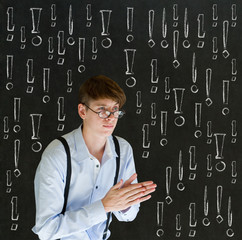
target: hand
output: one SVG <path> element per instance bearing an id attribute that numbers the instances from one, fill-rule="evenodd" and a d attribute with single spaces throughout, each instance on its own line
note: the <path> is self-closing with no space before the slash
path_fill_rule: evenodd
<path id="1" fill-rule="evenodd" d="M 147 195 L 155 191 L 157 185 L 152 182 L 153 181 L 149 181 L 138 183 L 132 184 L 133 181 L 137 178 L 137 174 L 133 174 L 124 184 L 122 180 L 111 188 L 106 195 L 102 200 L 102 202 L 106 212 L 116 211 L 120 211 L 128 208 L 133 205 L 146 201 L 151 198 L 151 195 Z"/>

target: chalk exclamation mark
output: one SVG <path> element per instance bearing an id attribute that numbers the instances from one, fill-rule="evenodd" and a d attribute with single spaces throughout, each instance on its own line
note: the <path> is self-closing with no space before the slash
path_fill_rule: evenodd
<path id="1" fill-rule="evenodd" d="M 10 193 L 11 191 L 12 181 L 12 177 L 11 170 L 7 170 L 6 173 L 6 187 L 7 185 L 6 193 Z"/>
<path id="2" fill-rule="evenodd" d="M 5 116 L 3 120 L 3 123 L 4 127 L 3 125 L 4 131 L 4 139 L 8 139 L 9 127 L 9 120 L 8 116 Z"/>
<path id="3" fill-rule="evenodd" d="M 31 139 L 34 140 L 38 140 L 40 139 L 39 134 L 41 120 L 42 114 L 30 114 L 32 126 L 32 135 Z M 38 141 L 37 141 L 32 144 L 32 150 L 35 152 L 39 152 L 42 148 L 42 144 Z"/>
<path id="4" fill-rule="evenodd" d="M 157 202 L 157 226 L 160 227 L 162 227 L 158 229 L 156 233 L 158 237 L 160 237 L 164 235 L 164 230 L 162 229 L 163 225 L 164 213 L 164 202 Z"/>
<path id="5" fill-rule="evenodd" d="M 102 47 L 107 48 L 111 47 L 112 43 L 112 40 L 111 39 L 107 37 L 108 36 L 110 35 L 109 31 L 109 27 L 110 21 L 112 10 L 100 10 L 102 21 L 102 31 L 101 35 L 106 37 L 103 39 L 101 43 Z"/>
<path id="6" fill-rule="evenodd" d="M 124 49 L 125 54 L 126 58 L 126 70 L 125 74 L 128 75 L 134 75 L 133 67 L 134 65 L 134 61 L 135 57 L 136 49 Z M 136 81 L 135 77 L 132 76 L 127 79 L 126 80 L 126 85 L 129 87 L 134 87 L 136 83 Z"/>
<path id="7" fill-rule="evenodd" d="M 17 138 L 14 142 L 14 159 L 15 167 L 14 174 L 17 178 L 18 177 L 22 174 L 21 173 L 18 167 L 19 163 L 20 149 L 20 140 L 18 139 Z"/>
<path id="8" fill-rule="evenodd" d="M 62 122 L 58 124 L 57 130 L 59 131 L 63 131 L 64 129 L 64 125 L 65 127 L 64 123 L 62 123 L 63 122 L 65 121 L 66 114 L 64 112 L 64 97 L 59 97 L 57 102 L 58 106 L 58 121 L 60 122 Z"/>
<path id="9" fill-rule="evenodd" d="M 92 15 L 91 11 L 92 5 L 91 4 L 87 4 L 86 8 L 87 12 L 87 18 L 86 16 L 87 20 L 86 27 L 91 27 L 92 21 L 91 23 L 92 19 Z"/>
<path id="10" fill-rule="evenodd" d="M 48 93 L 47 94 L 49 93 L 49 88 L 50 72 L 50 68 L 43 68 L 43 89 L 44 93 Z M 45 95 L 42 100 L 45 104 L 46 103 L 50 101 L 50 97 L 49 95 Z"/>
<path id="11" fill-rule="evenodd" d="M 10 32 L 7 37 L 7 41 L 13 41 L 14 35 L 13 33 L 15 28 L 15 25 L 13 21 L 14 15 L 14 8 L 12 7 L 8 7 L 6 14 L 7 14 L 7 31 Z"/>
<path id="12" fill-rule="evenodd" d="M 196 128 L 200 128 L 201 127 L 202 111 L 202 103 L 195 103 L 195 126 Z M 198 138 L 202 136 L 202 131 L 200 130 L 196 130 L 194 134 L 195 137 Z"/>
<path id="13" fill-rule="evenodd" d="M 16 134 L 17 133 L 21 130 L 20 124 L 19 126 L 21 107 L 20 109 L 21 99 L 22 98 L 14 98 L 14 122 L 17 123 L 13 128 L 13 130 Z"/>
<path id="14" fill-rule="evenodd" d="M 163 146 L 167 145 L 168 141 L 166 137 L 167 131 L 167 118 L 168 112 L 166 111 L 161 111 L 161 136 L 163 137 L 160 141 L 160 145 Z"/>
<path id="15" fill-rule="evenodd" d="M 84 63 L 85 59 L 85 38 L 79 38 L 78 52 L 79 62 Z M 85 65 L 81 64 L 82 65 L 79 65 L 78 70 L 81 74 L 82 73 L 84 72 L 86 68 L 85 69 Z"/>
<path id="16" fill-rule="evenodd" d="M 226 165 L 224 161 L 222 161 L 223 158 L 224 160 L 223 151 L 224 147 L 225 139 L 226 134 L 224 133 L 214 133 L 216 145 L 216 154 L 215 159 L 216 159 L 220 160 L 216 165 L 216 170 L 220 172 L 225 170 Z"/>
<path id="17" fill-rule="evenodd" d="M 14 56 L 12 55 L 7 55 L 7 60 L 6 71 L 8 83 L 6 84 L 6 88 L 7 90 L 11 90 L 13 87 L 12 78 L 13 80 L 13 64 Z"/>
<path id="18" fill-rule="evenodd" d="M 132 42 L 134 39 L 134 37 L 132 33 L 133 33 L 133 24 L 134 12 L 134 8 L 132 7 L 127 7 L 127 28 L 128 36 L 127 34 L 126 41 L 128 42 Z"/>
<path id="19" fill-rule="evenodd" d="M 141 96 L 141 91 L 137 91 L 136 96 L 136 108 L 137 106 L 136 114 L 140 114 L 141 112 L 142 103 Z"/>
<path id="20" fill-rule="evenodd" d="M 149 124 L 143 124 L 142 130 L 143 134 L 143 148 L 148 149 L 146 148 L 150 148 L 149 132 Z M 148 158 L 149 156 L 149 151 L 143 151 L 142 158 Z"/>
<path id="21" fill-rule="evenodd" d="M 228 80 L 223 80 L 223 103 L 224 105 L 228 105 L 229 101 L 229 91 L 230 81 Z M 225 115 L 229 114 L 229 109 L 228 107 L 224 107 L 222 110 L 222 114 Z"/>

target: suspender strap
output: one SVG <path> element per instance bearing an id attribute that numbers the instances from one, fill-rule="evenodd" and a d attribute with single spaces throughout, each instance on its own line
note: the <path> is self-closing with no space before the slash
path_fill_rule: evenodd
<path id="1" fill-rule="evenodd" d="M 67 158 L 67 168 L 66 179 L 66 183 L 64 193 L 64 201 L 63 208 L 61 214 L 63 214 L 65 213 L 67 204 L 68 196 L 69 189 L 71 176 L 71 158 L 69 146 L 67 142 L 64 137 L 58 137 L 57 139 L 62 142 L 62 143 L 64 146 L 66 152 Z"/>
<path id="2" fill-rule="evenodd" d="M 120 163 L 120 147 L 117 139 L 114 135 L 113 138 L 115 146 L 115 150 L 117 155 L 116 160 L 116 171 L 114 180 L 114 184 L 113 185 L 117 184 L 118 177 L 119 173 Z M 103 240 L 105 240 L 106 239 L 109 225 L 110 218 L 111 216 L 111 212 L 109 212 L 107 216 L 106 226 L 103 234 Z"/>
<path id="3" fill-rule="evenodd" d="M 68 197 L 69 189 L 70 185 L 71 173 L 71 159 L 70 150 L 67 141 L 62 137 L 61 137 L 56 138 L 60 141 L 61 141 L 64 146 L 66 152 L 67 158 L 67 166 L 66 183 L 64 193 L 64 201 L 63 208 L 61 214 L 64 214 L 66 210 L 66 208 Z M 115 150 L 117 155 L 116 160 L 116 171 L 113 185 L 115 185 L 117 182 L 119 173 L 120 165 L 120 147 L 117 139 L 114 135 L 113 138 L 113 139 L 115 146 Z M 110 218 L 111 216 L 111 212 L 109 212 L 107 216 L 107 220 L 105 230 L 104 229 L 103 239 L 106 239 L 109 225 Z"/>

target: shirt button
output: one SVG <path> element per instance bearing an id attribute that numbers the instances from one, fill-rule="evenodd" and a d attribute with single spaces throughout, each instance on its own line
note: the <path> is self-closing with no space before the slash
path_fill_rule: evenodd
<path id="1" fill-rule="evenodd" d="M 99 166 L 100 165 L 96 165 L 97 169 Z"/>
<path id="2" fill-rule="evenodd" d="M 96 189 L 98 189 L 98 186 L 96 186 Z"/>

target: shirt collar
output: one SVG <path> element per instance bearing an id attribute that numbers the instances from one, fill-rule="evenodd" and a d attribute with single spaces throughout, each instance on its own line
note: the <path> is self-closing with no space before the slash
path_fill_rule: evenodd
<path id="1" fill-rule="evenodd" d="M 90 154 L 88 149 L 85 143 L 82 132 L 82 125 L 80 125 L 80 127 L 75 130 L 74 131 L 75 148 L 78 154 L 78 162 L 80 162 L 88 158 L 90 158 L 91 154 Z M 117 157 L 113 140 L 113 137 L 111 136 L 110 135 L 107 139 L 103 156 L 102 163 L 102 164 L 108 160 L 112 158 Z"/>

